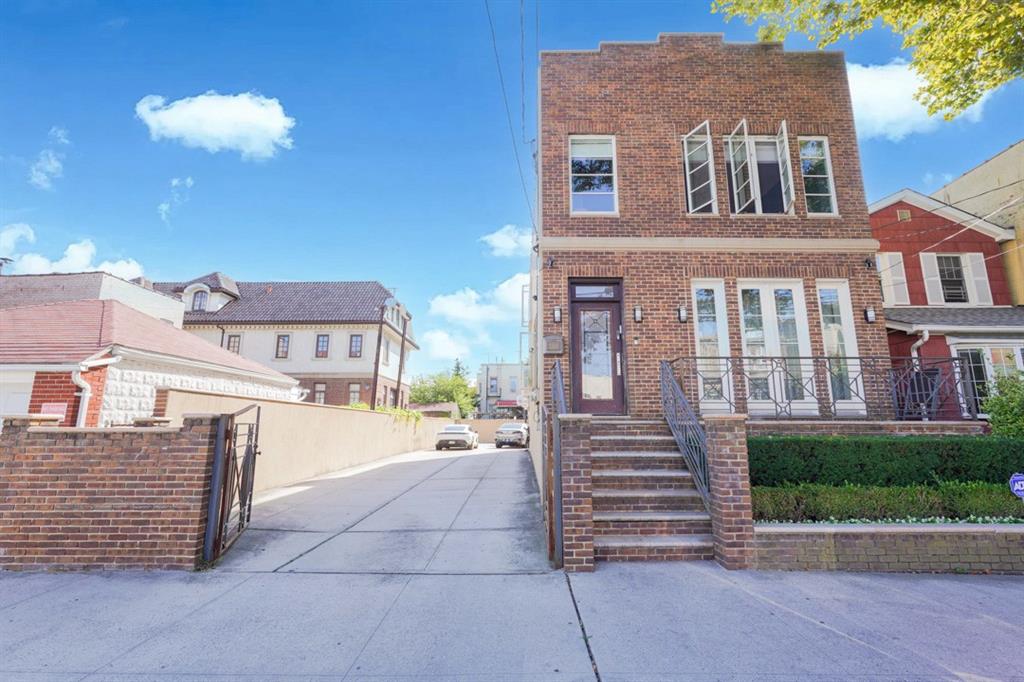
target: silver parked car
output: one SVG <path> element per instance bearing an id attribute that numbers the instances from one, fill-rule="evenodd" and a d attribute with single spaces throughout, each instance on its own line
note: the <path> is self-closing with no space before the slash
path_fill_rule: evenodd
<path id="1" fill-rule="evenodd" d="M 518 423 L 506 423 L 496 431 L 495 440 L 496 449 L 504 446 L 519 447 L 528 447 L 529 443 L 529 432 L 526 424 Z"/>
<path id="2" fill-rule="evenodd" d="M 479 435 L 467 425 L 452 424 L 445 427 L 437 433 L 435 446 L 437 450 L 452 448 L 476 449 L 479 444 Z"/>

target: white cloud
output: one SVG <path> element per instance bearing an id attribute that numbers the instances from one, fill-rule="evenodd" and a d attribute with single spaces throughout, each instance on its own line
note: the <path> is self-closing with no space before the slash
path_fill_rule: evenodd
<path id="1" fill-rule="evenodd" d="M 521 313 L 522 287 L 530 282 L 528 273 L 518 273 L 498 284 L 493 290 L 482 293 L 467 287 L 452 293 L 435 296 L 430 301 L 429 312 L 452 322 L 475 328 L 487 323 L 519 320 Z"/>
<path id="2" fill-rule="evenodd" d="M 23 223 L 7 224 L 0 232 L 0 255 L 12 258 L 11 273 L 16 274 L 43 274 L 57 272 L 105 271 L 125 279 L 131 279 L 143 275 L 143 267 L 134 259 L 105 260 L 96 265 L 92 264 L 96 254 L 96 245 L 88 238 L 69 244 L 59 259 L 52 260 L 45 256 L 37 253 L 17 253 L 19 240 L 34 244 L 35 234 L 31 227 Z"/>
<path id="3" fill-rule="evenodd" d="M 47 190 L 53 189 L 53 180 L 62 176 L 63 168 L 62 155 L 50 149 L 44 149 L 39 154 L 36 161 L 32 164 L 29 170 L 29 182 L 37 188 Z"/>
<path id="4" fill-rule="evenodd" d="M 922 176 L 922 184 L 926 189 L 930 189 L 947 184 L 953 180 L 953 175 L 950 173 L 941 173 L 937 174 L 929 171 Z"/>
<path id="5" fill-rule="evenodd" d="M 201 95 L 181 99 L 168 103 L 164 97 L 156 95 L 146 95 L 135 106 L 136 115 L 147 125 L 152 140 L 169 139 L 176 140 L 188 147 L 204 149 L 212 153 L 227 150 L 240 152 L 242 159 L 267 159 L 273 157 L 280 148 L 291 150 L 293 143 L 289 133 L 296 121 L 287 115 L 279 101 L 250 92 L 233 95 L 223 95 L 210 91 Z"/>
<path id="6" fill-rule="evenodd" d="M 175 177 L 170 180 L 171 193 L 168 199 L 158 204 L 157 209 L 158 214 L 162 222 L 169 226 L 171 213 L 173 208 L 187 202 L 190 197 L 189 191 L 195 184 L 191 175 L 184 178 Z"/>
<path id="7" fill-rule="evenodd" d="M 470 353 L 470 347 L 466 340 L 460 336 L 454 336 L 447 331 L 435 329 L 426 331 L 421 338 L 428 357 L 433 359 L 453 361 L 457 358 L 466 358 Z"/>
<path id="8" fill-rule="evenodd" d="M 69 134 L 66 128 L 58 126 L 52 126 L 49 132 L 48 136 L 51 142 L 62 145 L 69 145 L 70 141 Z"/>
<path id="9" fill-rule="evenodd" d="M 157 211 L 160 218 L 165 224 L 169 223 L 169 219 L 171 210 L 171 204 L 168 202 L 161 202 L 157 207 Z"/>
<path id="10" fill-rule="evenodd" d="M 491 248 L 491 255 L 498 257 L 519 257 L 528 256 L 532 247 L 532 238 L 531 231 L 527 228 L 521 228 L 515 225 L 508 224 L 494 232 L 483 236 L 479 239 Z"/>
<path id="11" fill-rule="evenodd" d="M 911 134 L 933 132 L 945 122 L 941 115 L 929 116 L 925 107 L 913 97 L 924 81 L 913 71 L 905 60 L 897 58 L 886 64 L 874 65 L 846 64 L 858 136 L 862 139 L 884 138 L 896 143 Z M 975 123 L 981 120 L 984 105 L 989 95 L 985 95 L 980 101 L 966 110 L 960 117 L 969 122 Z"/>
<path id="12" fill-rule="evenodd" d="M 35 243 L 35 235 L 33 230 L 28 224 L 22 223 L 13 223 L 5 226 L 0 232 L 0 257 L 10 257 L 15 253 L 19 241 L 23 240 L 29 243 Z"/>

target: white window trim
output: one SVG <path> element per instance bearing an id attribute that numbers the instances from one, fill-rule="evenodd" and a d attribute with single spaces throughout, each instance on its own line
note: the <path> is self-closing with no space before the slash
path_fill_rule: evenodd
<path id="1" fill-rule="evenodd" d="M 880 252 L 876 254 L 876 267 L 880 280 L 884 305 L 893 306 L 910 305 L 909 292 L 904 261 L 902 252 Z M 901 275 L 899 280 L 897 274 Z"/>
<path id="2" fill-rule="evenodd" d="M 311 359 L 315 361 L 320 361 L 331 360 L 334 348 L 333 336 L 331 332 L 323 331 L 315 331 L 313 337 L 313 346 Z M 328 336 L 328 342 L 327 357 L 317 357 L 317 347 L 318 337 L 324 335 Z"/>
<path id="3" fill-rule="evenodd" d="M 592 216 L 619 217 L 619 186 L 616 136 L 612 135 L 600 134 L 579 134 L 569 136 L 567 166 L 569 173 L 568 179 L 569 197 L 570 216 Z M 572 202 L 573 191 L 572 186 L 572 144 L 573 140 L 605 141 L 610 140 L 612 145 L 612 156 L 613 166 L 612 170 L 613 182 L 613 191 L 614 211 L 578 211 L 573 209 Z"/>
<path id="4" fill-rule="evenodd" d="M 834 400 L 838 416 L 857 416 L 866 414 L 866 404 L 862 398 L 865 394 L 862 378 L 857 340 L 855 318 L 853 312 L 852 300 L 848 279 L 819 279 L 815 281 L 816 295 L 816 307 L 824 346 L 825 326 L 822 314 L 820 293 L 821 289 L 836 289 L 838 293 L 841 319 L 846 347 L 845 354 L 849 374 L 854 377 L 856 386 L 853 390 L 854 396 L 846 400 Z M 831 397 L 832 385 L 830 380 L 825 383 Z"/>
<path id="5" fill-rule="evenodd" d="M 323 382 L 314 382 L 312 393 L 313 399 L 313 404 L 326 404 L 327 383 Z M 317 390 L 317 386 L 323 386 L 323 393 L 324 399 L 322 402 L 316 399 Z"/>
<path id="6" fill-rule="evenodd" d="M 745 126 L 746 122 L 744 118 L 737 129 L 724 138 L 724 149 L 730 176 L 733 172 L 730 167 L 732 163 L 731 140 L 740 126 L 744 126 L 743 133 L 747 148 L 747 163 L 750 171 L 752 190 L 752 202 L 755 207 L 754 213 L 745 213 L 733 210 L 731 205 L 729 214 L 731 217 L 758 216 L 785 217 L 795 217 L 795 193 L 791 159 L 788 155 L 788 137 L 785 151 L 779 147 L 780 135 L 751 135 L 747 133 Z M 775 144 L 779 162 L 780 179 L 783 172 L 782 161 L 783 153 L 786 153 L 789 167 L 790 189 L 793 199 L 789 205 L 788 210 L 780 213 L 766 213 L 762 211 L 760 180 L 756 152 L 756 143 L 771 143 Z M 732 204 L 739 203 L 735 193 L 736 187 L 735 177 L 730 177 L 733 181 Z M 785 191 L 783 189 L 783 202 L 784 208 L 786 203 Z M 751 201 L 743 207 L 749 206 Z M 815 215 L 828 215 L 826 214 L 811 214 Z M 786 122 L 782 121 L 784 127 Z"/>
<path id="7" fill-rule="evenodd" d="M 694 333 L 695 355 L 699 355 L 699 337 L 697 300 L 696 293 L 698 289 L 710 289 L 714 291 L 715 303 L 716 323 L 718 339 L 718 355 L 723 358 L 728 358 L 730 354 L 727 304 L 725 292 L 725 281 L 721 279 L 692 279 L 691 284 L 691 302 Z M 733 398 L 732 373 L 727 371 L 727 367 L 723 367 L 724 380 L 722 388 L 723 399 L 710 399 L 704 398 L 704 389 L 700 379 L 698 387 L 698 398 L 702 413 L 708 413 L 731 412 L 731 402 Z"/>
<path id="8" fill-rule="evenodd" d="M 783 200 L 784 214 L 795 214 L 795 193 L 794 180 L 787 124 L 786 120 L 782 120 L 775 139 L 780 173 L 780 181 Z M 788 175 L 788 192 L 787 192 L 785 180 Z"/>
<path id="9" fill-rule="evenodd" d="M 391 340 L 387 338 L 383 338 L 381 344 L 381 362 L 382 366 L 390 366 Z"/>
<path id="10" fill-rule="evenodd" d="M 987 307 L 995 306 L 991 290 L 984 254 L 979 252 L 942 252 L 926 251 L 919 254 L 919 258 L 928 306 L 956 308 Z M 935 300 L 929 293 L 926 262 L 931 261 L 935 263 L 936 278 L 938 275 L 937 256 L 956 256 L 960 258 L 961 267 L 964 277 L 968 300 L 964 303 L 950 303 L 945 301 L 941 289 L 941 280 L 939 284 L 939 300 Z M 984 276 L 989 302 L 979 302 L 979 295 L 972 260 L 980 262 L 985 271 Z M 980 257 L 971 259 L 972 255 Z"/>
<path id="11" fill-rule="evenodd" d="M 362 382 L 348 382 L 346 387 L 348 395 L 347 394 L 348 403 L 349 405 L 360 402 L 362 398 Z M 357 398 L 354 402 L 352 399 L 352 387 L 354 386 L 358 387 L 358 393 Z"/>
<path id="12" fill-rule="evenodd" d="M 801 141 L 819 141 L 823 142 L 826 166 L 828 174 L 829 188 L 831 195 L 833 212 L 811 212 L 807 204 L 806 190 L 803 182 L 801 184 L 802 188 L 802 192 L 805 196 L 805 208 L 808 216 L 823 217 L 840 217 L 834 179 L 834 172 L 831 160 L 831 154 L 828 136 L 797 136 L 799 150 Z M 803 157 L 801 152 L 800 157 L 801 180 L 803 181 L 804 176 L 802 168 L 802 163 Z"/>
<path id="13" fill-rule="evenodd" d="M 994 368 L 991 352 L 993 348 L 1005 348 L 1014 350 L 1012 354 L 1018 371 L 1024 371 L 1024 344 L 1019 341 L 1010 339 L 1004 340 L 963 340 L 947 337 L 947 343 L 952 357 L 959 357 L 959 351 L 979 350 L 982 354 L 985 369 L 986 381 L 989 385 L 994 384 Z M 967 417 L 967 410 L 963 408 L 966 404 L 966 397 L 961 393 L 959 397 L 964 414 Z M 979 412 L 978 417 L 987 418 L 989 414 Z"/>
<path id="14" fill-rule="evenodd" d="M 709 120 L 705 121 L 686 134 L 682 136 L 682 146 L 684 177 L 684 185 L 686 193 L 686 207 L 688 215 L 718 215 L 719 211 L 717 197 L 717 190 L 714 159 L 714 143 L 710 127 Z M 707 149 L 708 159 L 706 163 L 708 167 L 709 179 L 708 185 L 711 193 L 711 213 L 692 211 L 693 206 L 692 195 L 695 190 L 691 185 L 690 180 L 691 172 L 689 156 L 687 149 L 687 143 L 690 138 L 698 135 L 703 128 L 703 139 Z M 701 208 L 708 205 L 704 204 Z"/>

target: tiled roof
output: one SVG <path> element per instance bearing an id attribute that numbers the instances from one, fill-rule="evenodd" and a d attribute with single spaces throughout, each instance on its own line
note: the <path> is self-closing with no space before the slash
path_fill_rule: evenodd
<path id="1" fill-rule="evenodd" d="M 113 300 L 83 300 L 0 310 L 0 364 L 71 364 L 102 355 L 115 345 L 131 349 L 203 362 L 260 375 L 279 381 L 294 381 L 279 372 L 214 345 L 197 336 Z"/>
<path id="2" fill-rule="evenodd" d="M 212 291 L 225 292 L 235 297 L 239 297 L 239 290 L 236 282 L 231 278 L 219 272 L 213 272 L 206 275 L 185 282 L 163 283 L 155 283 L 154 288 L 160 291 L 178 294 L 190 285 L 197 283 L 205 284 Z"/>
<path id="3" fill-rule="evenodd" d="M 185 311 L 185 324 L 253 323 L 304 322 L 315 323 L 376 322 L 380 320 L 381 305 L 393 295 L 378 282 L 300 282 L 275 281 L 271 282 L 236 282 L 239 299 L 229 302 L 217 311 Z M 163 291 L 183 290 L 187 283 L 154 283 L 156 289 Z"/>
<path id="4" fill-rule="evenodd" d="M 1008 331 L 1016 331 L 1024 335 L 1024 307 L 977 307 L 967 308 L 945 307 L 893 307 L 884 309 L 887 321 L 913 325 L 953 327 L 1006 327 Z"/>

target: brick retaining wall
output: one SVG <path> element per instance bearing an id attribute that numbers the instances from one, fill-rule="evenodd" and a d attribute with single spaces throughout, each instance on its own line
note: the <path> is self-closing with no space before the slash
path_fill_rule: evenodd
<path id="1" fill-rule="evenodd" d="M 754 566 L 759 569 L 778 570 L 825 570 L 903 572 L 959 572 L 1024 574 L 1024 524 L 959 525 L 949 524 L 866 525 L 842 524 L 772 524 L 756 526 L 754 536 Z"/>
<path id="2" fill-rule="evenodd" d="M 106 568 L 194 569 L 201 557 L 217 421 L 215 416 L 186 417 L 182 429 L 156 428 L 134 428 L 82 429 L 35 426 L 38 421 L 26 418 L 6 418 L 0 438 L 0 569 L 81 569 Z"/>
<path id="3" fill-rule="evenodd" d="M 827 420 L 752 420 L 747 422 L 747 433 L 752 436 L 783 435 L 789 436 L 808 435 L 979 435 L 987 433 L 989 429 L 987 422 L 981 421 L 939 421 L 931 422 L 909 421 Z"/>

